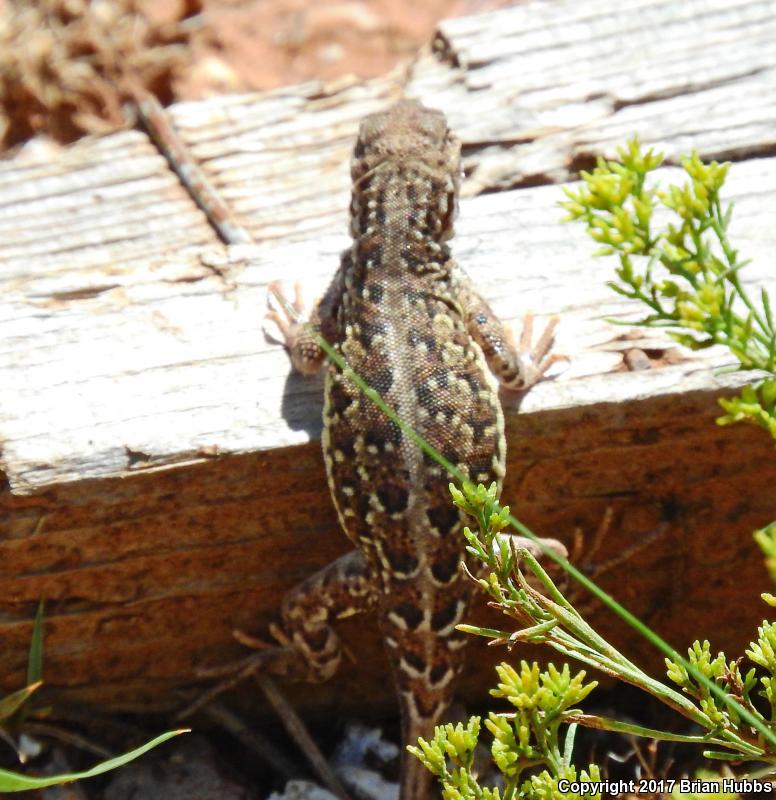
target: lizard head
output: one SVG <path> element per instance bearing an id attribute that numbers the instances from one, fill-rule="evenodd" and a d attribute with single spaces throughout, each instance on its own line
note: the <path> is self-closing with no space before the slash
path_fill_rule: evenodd
<path id="1" fill-rule="evenodd" d="M 428 108 L 417 101 L 404 99 L 400 101 L 385 111 L 374 113 L 365 117 L 361 124 L 353 158 L 353 179 L 357 180 L 363 172 L 373 169 L 385 160 L 414 159 L 433 162 L 443 170 L 460 169 L 460 144 L 449 129 L 445 116 L 441 111 Z"/>
<path id="2" fill-rule="evenodd" d="M 452 235 L 452 222 L 457 205 L 456 201 L 461 177 L 460 143 L 449 128 L 444 113 L 427 107 L 417 101 L 404 99 L 386 110 L 369 115 L 363 119 L 354 151 L 351 169 L 354 196 L 371 182 L 370 178 L 378 173 L 391 173 L 395 176 L 402 176 L 407 183 L 412 184 L 410 175 L 414 174 L 426 183 L 430 196 L 437 198 L 439 217 L 436 227 L 443 239 Z"/>

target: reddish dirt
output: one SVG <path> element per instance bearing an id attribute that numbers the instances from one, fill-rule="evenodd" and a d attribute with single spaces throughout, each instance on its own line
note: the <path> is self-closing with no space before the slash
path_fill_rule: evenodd
<path id="1" fill-rule="evenodd" d="M 385 73 L 402 59 L 410 57 L 430 38 L 437 22 L 445 17 L 475 13 L 507 4 L 498 0 L 386 0 L 331 2 L 312 2 L 308 0 L 204 0 L 202 13 L 192 34 L 189 63 L 174 82 L 174 94 L 180 98 L 198 98 L 227 91 L 261 90 L 311 79 L 332 79 L 349 73 L 365 78 Z"/>
<path id="2" fill-rule="evenodd" d="M 99 4 L 84 0 L 0 0 L 0 152 L 40 133 L 64 143 L 87 133 L 103 133 L 132 123 L 131 103 L 139 86 L 154 92 L 163 103 L 241 91 L 262 90 L 312 79 L 330 80 L 348 74 L 366 78 L 382 74 L 412 55 L 429 40 L 437 22 L 444 17 L 476 13 L 509 4 L 509 0 L 299 0 L 103 0 Z"/>

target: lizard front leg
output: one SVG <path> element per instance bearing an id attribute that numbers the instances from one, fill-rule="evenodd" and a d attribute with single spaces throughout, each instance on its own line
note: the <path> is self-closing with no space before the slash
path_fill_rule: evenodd
<path id="1" fill-rule="evenodd" d="M 558 319 L 552 318 L 545 328 L 536 344 L 532 345 L 533 317 L 529 314 L 525 315 L 519 346 L 515 345 L 510 330 L 495 314 L 488 303 L 475 288 L 471 280 L 460 267 L 456 267 L 453 276 L 456 293 L 470 334 L 482 350 L 489 367 L 502 385 L 510 389 L 519 390 L 527 389 L 540 380 L 552 364 L 566 357 L 550 353 Z"/>
<path id="2" fill-rule="evenodd" d="M 294 287 L 295 296 L 293 302 L 287 298 L 279 283 L 275 282 L 268 287 L 269 295 L 280 306 L 280 310 L 270 308 L 265 317 L 265 324 L 268 319 L 276 326 L 281 335 L 280 343 L 284 346 L 295 370 L 304 375 L 315 375 L 319 370 L 325 358 L 325 354 L 318 342 L 316 334 L 320 333 L 319 303 L 317 303 L 306 320 L 306 310 L 302 295 L 301 285 L 297 283 Z"/>
<path id="3" fill-rule="evenodd" d="M 281 335 L 280 343 L 284 346 L 295 370 L 303 375 L 312 376 L 319 371 L 327 356 L 320 346 L 318 335 L 333 344 L 337 337 L 336 322 L 337 310 L 342 299 L 343 289 L 343 276 L 349 265 L 350 254 L 347 252 L 342 255 L 342 263 L 324 295 L 314 306 L 311 312 L 307 316 L 299 282 L 294 287 L 295 296 L 293 301 L 289 301 L 278 282 L 274 282 L 268 286 L 269 296 L 279 305 L 279 311 L 271 307 L 264 318 L 274 323 Z M 275 338 L 264 326 L 266 335 Z"/>

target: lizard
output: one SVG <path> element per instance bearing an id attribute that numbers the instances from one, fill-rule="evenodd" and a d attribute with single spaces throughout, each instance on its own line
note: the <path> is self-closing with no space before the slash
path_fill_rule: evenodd
<path id="1" fill-rule="evenodd" d="M 275 283 L 270 289 L 282 306 L 266 315 L 278 327 L 294 368 L 305 375 L 315 374 L 327 360 L 315 334 L 328 339 L 348 364 L 411 426 L 474 483 L 503 483 L 506 455 L 504 420 L 497 385 L 524 390 L 542 376 L 554 357 L 549 355 L 555 321 L 551 322 L 532 351 L 530 325 L 525 324 L 521 351 L 463 270 L 454 263 L 449 246 L 461 179 L 461 148 L 443 113 L 404 99 L 387 110 L 363 118 L 352 158 L 351 245 L 342 255 L 340 267 L 306 324 L 300 321 L 303 307 L 299 293 L 292 304 Z M 331 621 L 375 608 L 398 692 L 404 745 L 431 734 L 450 704 L 455 680 L 462 668 L 465 638 L 456 628 L 467 610 L 472 583 L 458 567 L 465 558 L 461 515 L 451 502 L 446 472 L 363 394 L 334 363 L 327 364 L 322 445 L 329 487 L 340 524 L 356 548 L 301 584 L 283 601 L 281 644 L 254 654 L 268 673 L 308 681 L 324 681 L 336 671 L 343 651 Z M 405 752 L 400 765 L 400 800 L 419 800 L 428 796 L 431 774 Z"/>

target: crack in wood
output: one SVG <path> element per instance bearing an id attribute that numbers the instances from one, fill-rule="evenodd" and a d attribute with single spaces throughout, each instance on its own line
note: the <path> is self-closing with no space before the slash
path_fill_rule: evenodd
<path id="1" fill-rule="evenodd" d="M 612 99 L 612 106 L 613 112 L 632 106 L 637 106 L 678 97 L 684 97 L 705 92 L 712 89 L 735 84 L 743 79 L 753 77 L 771 71 L 772 67 L 757 67 L 743 71 L 739 74 L 726 76 L 715 80 L 710 80 L 702 84 L 693 84 L 688 81 L 682 84 L 669 86 L 659 91 L 632 99 Z M 594 99 L 592 95 L 584 100 Z"/>
<path id="2" fill-rule="evenodd" d="M 133 470 L 144 467 L 146 465 L 152 460 L 152 456 L 141 451 L 135 450 L 125 445 L 125 451 L 127 458 L 127 463 L 128 469 Z"/>
<path id="3" fill-rule="evenodd" d="M 119 288 L 120 284 L 115 283 L 88 287 L 60 292 L 55 292 L 50 295 L 51 300 L 63 302 L 92 299 L 112 290 Z"/>

